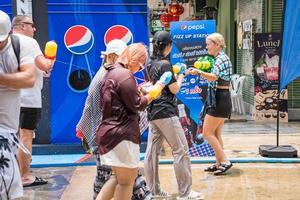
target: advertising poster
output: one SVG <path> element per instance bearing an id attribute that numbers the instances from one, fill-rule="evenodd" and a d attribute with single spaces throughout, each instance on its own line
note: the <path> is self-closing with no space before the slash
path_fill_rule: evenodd
<path id="1" fill-rule="evenodd" d="M 202 132 L 202 122 L 199 118 L 199 115 L 203 106 L 205 98 L 206 98 L 207 82 L 199 76 L 186 75 L 180 90 L 177 94 L 179 115 L 189 147 L 189 154 L 192 156 L 210 156 L 214 155 L 213 150 L 206 140 L 203 139 Z M 172 47 L 170 59 L 172 64 L 179 62 L 184 63 L 189 67 L 193 66 L 195 61 L 201 56 L 207 55 L 205 40 L 207 36 L 215 31 L 216 24 L 214 20 L 204 20 L 202 21 L 188 21 L 172 22 L 171 27 Z"/>
<path id="2" fill-rule="evenodd" d="M 254 117 L 256 121 L 264 122 L 269 121 L 275 122 L 277 119 L 277 106 L 279 103 L 279 109 L 280 113 L 279 117 L 280 121 L 284 122 L 288 122 L 288 111 L 287 102 L 288 94 L 286 89 L 281 91 L 280 100 L 277 99 L 278 81 L 279 69 L 280 47 L 281 37 L 280 33 L 259 33 L 255 35 L 254 47 L 255 53 L 254 57 L 255 61 L 253 73 L 254 71 L 254 107 L 255 111 L 254 113 Z"/>
<path id="3" fill-rule="evenodd" d="M 95 4 L 94 1 L 84 0 L 75 0 L 71 1 L 65 0 L 58 1 L 54 0 L 48 0 L 48 20 L 49 40 L 55 40 L 58 45 L 57 58 L 50 78 L 51 114 L 51 144 L 80 143 L 80 141 L 75 135 L 76 126 L 81 116 L 86 98 L 90 82 L 98 70 L 102 62 L 101 51 L 105 51 L 107 43 L 114 39 L 120 39 L 129 45 L 135 42 L 141 42 L 148 45 L 149 41 L 147 25 L 147 0 L 142 0 L 135 4 L 132 0 L 104 0 L 100 3 Z"/>

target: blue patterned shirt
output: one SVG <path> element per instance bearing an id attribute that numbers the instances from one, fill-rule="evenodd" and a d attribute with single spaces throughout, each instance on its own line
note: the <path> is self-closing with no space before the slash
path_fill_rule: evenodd
<path id="1" fill-rule="evenodd" d="M 232 65 L 229 58 L 224 52 L 225 51 L 220 51 L 217 56 L 216 56 L 214 60 L 214 64 L 212 68 L 211 73 L 215 74 L 216 75 L 221 79 L 226 81 L 230 81 L 232 72 Z M 210 83 L 214 86 L 217 86 L 217 82 L 219 81 L 214 81 Z"/>

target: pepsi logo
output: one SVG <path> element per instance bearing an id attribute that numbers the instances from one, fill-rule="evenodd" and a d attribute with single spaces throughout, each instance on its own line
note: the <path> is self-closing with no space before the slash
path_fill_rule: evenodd
<path id="1" fill-rule="evenodd" d="M 133 43 L 133 35 L 131 31 L 126 27 L 122 25 L 113 25 L 115 26 L 111 26 L 105 33 L 104 38 L 104 42 L 106 46 L 111 40 L 115 39 L 119 39 L 126 43 L 128 45 Z"/>
<path id="2" fill-rule="evenodd" d="M 87 53 L 92 47 L 94 43 L 94 37 L 90 29 L 82 25 L 77 25 L 70 27 L 65 33 L 64 38 L 64 42 L 66 47 L 71 53 L 80 55 L 83 54 Z"/>
<path id="3" fill-rule="evenodd" d="M 187 28 L 187 26 L 183 24 L 182 26 L 181 24 L 181 30 L 186 30 Z"/>
<path id="4" fill-rule="evenodd" d="M 195 78 L 191 78 L 190 81 L 191 84 L 197 83 L 196 82 Z"/>

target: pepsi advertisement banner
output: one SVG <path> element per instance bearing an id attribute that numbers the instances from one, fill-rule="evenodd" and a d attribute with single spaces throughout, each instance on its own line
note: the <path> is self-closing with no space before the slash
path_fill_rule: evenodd
<path id="1" fill-rule="evenodd" d="M 184 130 L 189 147 L 189 152 L 191 156 L 212 156 L 214 153 L 210 145 L 202 138 L 202 122 L 199 118 L 199 115 L 202 109 L 204 101 L 206 97 L 207 81 L 201 78 L 200 76 L 186 75 L 179 92 L 177 93 L 179 114 L 180 120 Z M 179 62 L 185 63 L 189 67 L 194 66 L 194 62 L 201 56 L 207 55 L 206 44 L 205 40 L 208 35 L 215 32 L 216 25 L 214 20 L 202 20 L 200 21 L 188 21 L 172 22 L 171 25 L 172 48 L 171 53 L 171 60 L 172 64 Z"/>
<path id="2" fill-rule="evenodd" d="M 89 0 L 63 0 L 59 1 L 55 0 L 48 0 L 49 40 L 54 40 L 58 43 L 58 48 L 56 60 L 50 79 L 51 115 L 51 144 L 74 143 L 81 142 L 76 138 L 75 133 L 76 126 L 81 116 L 87 94 L 88 87 L 93 77 L 101 65 L 100 51 L 105 51 L 107 43 L 114 39 L 120 39 L 126 42 L 128 45 L 134 42 L 142 42 L 147 45 L 149 41 L 147 26 L 147 0 L 136 1 L 132 0 L 107 0 L 103 1 Z"/>

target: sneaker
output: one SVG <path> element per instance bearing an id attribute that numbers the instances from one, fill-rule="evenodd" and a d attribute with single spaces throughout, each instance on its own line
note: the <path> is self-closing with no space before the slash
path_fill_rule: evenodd
<path id="1" fill-rule="evenodd" d="M 171 197 L 171 195 L 169 193 L 162 190 L 158 193 L 154 194 L 153 193 L 152 199 L 167 199 Z"/>
<path id="2" fill-rule="evenodd" d="M 202 200 L 204 199 L 204 195 L 201 193 L 193 191 L 191 191 L 188 196 L 184 197 L 177 197 L 177 200 Z"/>

